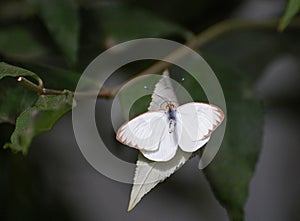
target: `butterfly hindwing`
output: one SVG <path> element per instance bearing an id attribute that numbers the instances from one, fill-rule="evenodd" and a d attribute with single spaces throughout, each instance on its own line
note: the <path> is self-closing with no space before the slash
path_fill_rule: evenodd
<path id="1" fill-rule="evenodd" d="M 209 136 L 203 139 L 197 140 L 195 141 L 190 134 L 187 129 L 183 127 L 182 122 L 183 121 L 178 121 L 177 124 L 177 129 L 179 136 L 179 145 L 182 150 L 188 152 L 193 152 L 197 150 L 208 142 L 210 138 Z"/>
<path id="2" fill-rule="evenodd" d="M 168 161 L 174 157 L 176 153 L 178 146 L 177 132 L 176 134 L 175 132 L 169 133 L 168 127 L 165 127 L 164 130 L 161 135 L 159 144 L 158 145 L 158 149 L 154 151 L 149 151 L 141 150 L 141 151 L 145 157 L 151 160 L 156 161 Z"/>

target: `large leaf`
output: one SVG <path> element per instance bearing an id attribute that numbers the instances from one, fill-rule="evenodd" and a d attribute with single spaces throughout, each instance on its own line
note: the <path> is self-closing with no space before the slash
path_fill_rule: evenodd
<path id="1" fill-rule="evenodd" d="M 72 0 L 35 0 L 35 4 L 37 8 L 39 14 L 53 38 L 63 53 L 70 65 L 74 65 L 77 60 L 77 56 L 79 33 L 79 18 L 75 2 Z"/>
<path id="2" fill-rule="evenodd" d="M 227 120 L 226 131 L 222 145 L 218 153 L 210 165 L 204 171 L 212 188 L 214 193 L 219 201 L 227 210 L 232 221 L 236 221 L 243 220 L 243 208 L 248 196 L 248 187 L 254 171 L 256 163 L 262 144 L 263 122 L 263 109 L 261 103 L 256 97 L 250 82 L 246 79 L 237 76 L 234 70 L 231 70 L 213 61 L 212 60 L 213 67 L 216 72 L 221 83 L 225 94 L 227 109 Z"/>
<path id="3" fill-rule="evenodd" d="M 3 148 L 11 148 L 13 151 L 27 153 L 29 145 L 30 145 L 33 138 L 43 132 L 50 130 L 57 121 L 59 119 L 67 112 L 71 110 L 73 106 L 73 98 L 71 93 L 66 91 L 63 95 L 41 95 L 35 104 L 31 107 L 22 112 L 18 118 L 16 123 L 16 127 L 11 137 L 11 143 L 6 143 Z"/>
<path id="4" fill-rule="evenodd" d="M 300 0 L 289 0 L 289 1 L 285 10 L 284 14 L 281 19 L 278 28 L 281 32 L 282 31 L 286 28 L 291 21 L 294 16 L 299 12 L 300 8 Z"/>
<path id="5" fill-rule="evenodd" d="M 39 42 L 39 41 L 29 29 L 22 26 L 13 26 L 11 27 L 2 27 L 0 30 L 0 53 L 6 57 L 15 59 L 20 60 L 29 60 L 36 59 L 41 56 L 46 54 L 48 50 L 43 44 Z"/>

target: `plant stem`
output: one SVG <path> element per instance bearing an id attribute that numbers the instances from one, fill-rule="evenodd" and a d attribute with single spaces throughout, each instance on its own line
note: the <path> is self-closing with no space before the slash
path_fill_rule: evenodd
<path id="1" fill-rule="evenodd" d="M 48 95 L 59 95 L 63 93 L 63 91 L 50 89 L 47 89 L 43 87 L 36 84 L 29 80 L 24 77 L 20 77 L 16 80 L 19 82 L 23 84 L 23 85 L 36 92 L 39 94 Z"/>
<path id="2" fill-rule="evenodd" d="M 19 82 L 24 85 L 24 86 L 41 95 L 60 95 L 64 93 L 64 91 L 51 89 L 44 88 L 36 84 L 29 80 L 24 77 L 20 77 L 16 80 Z M 107 87 L 102 87 L 102 88 L 99 94 L 98 93 L 98 97 L 107 98 L 112 98 L 117 92 L 111 89 L 105 88 Z M 77 94 L 78 96 L 83 98 L 92 96 L 92 94 L 88 93 L 81 92 Z M 94 93 L 93 96 L 95 95 Z M 73 93 L 74 95 L 74 92 Z"/>
<path id="3" fill-rule="evenodd" d="M 226 33 L 234 30 L 247 29 L 270 29 L 276 31 L 278 24 L 278 20 L 272 20 L 264 22 L 257 22 L 234 20 L 226 20 L 218 23 L 206 29 L 202 32 L 197 35 L 187 42 L 185 46 L 189 47 L 192 49 L 200 48 L 213 40 Z M 21 77 L 17 80 L 22 83 L 34 91 L 40 94 L 47 95 L 58 95 L 63 93 L 63 91 L 55 90 L 51 89 L 47 89 L 35 84 L 24 77 Z M 158 61 L 153 65 L 136 75 L 136 77 L 141 75 L 154 74 L 162 71 L 172 65 L 171 63 L 167 63 L 163 61 Z M 114 97 L 125 83 L 112 88 L 107 88 L 103 87 L 97 96 L 100 98 L 110 98 Z M 167 56 L 169 60 L 175 61 L 185 56 L 185 50 L 180 48 Z M 300 28 L 300 18 L 296 18 L 289 24 L 289 28 Z M 95 94 L 82 93 L 78 93 L 77 96 L 87 97 L 90 96 L 95 96 Z"/>

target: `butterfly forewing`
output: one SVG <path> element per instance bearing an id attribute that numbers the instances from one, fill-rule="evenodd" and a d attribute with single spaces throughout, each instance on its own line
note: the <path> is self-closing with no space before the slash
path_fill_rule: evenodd
<path id="1" fill-rule="evenodd" d="M 122 125 L 119 129 L 117 133 L 117 139 L 121 142 L 131 147 L 143 150 L 152 151 L 158 149 L 158 145 L 161 139 L 163 133 L 167 126 L 167 120 L 164 111 L 150 111 L 152 112 L 147 112 L 136 117 Z"/>

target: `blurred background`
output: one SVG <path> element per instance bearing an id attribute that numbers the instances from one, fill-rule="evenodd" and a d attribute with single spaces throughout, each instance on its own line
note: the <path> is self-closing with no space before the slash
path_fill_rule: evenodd
<path id="1" fill-rule="evenodd" d="M 281 33 L 277 31 L 277 27 L 233 29 L 218 36 L 196 50 L 204 57 L 220 79 L 228 103 L 230 128 L 224 136 L 230 137 L 228 144 L 246 145 L 252 157 L 252 143 L 255 160 L 251 160 L 249 179 L 248 196 L 244 206 L 244 216 L 246 221 L 293 221 L 300 220 L 299 208 L 300 184 L 299 138 L 300 124 L 299 108 L 300 88 L 300 26 L 293 25 Z M 43 1 L 1 0 L 0 5 L 0 60 L 26 68 L 39 74 L 49 88 L 74 90 L 80 74 L 91 61 L 104 50 L 120 42 L 141 37 L 163 37 L 184 43 L 216 23 L 229 19 L 240 21 L 265 22 L 282 17 L 287 1 L 281 0 L 244 0 L 210 1 L 206 0 L 166 1 L 131 1 L 61 0 Z M 72 220 L 76 221 L 121 220 L 172 220 L 176 221 L 187 220 L 221 221 L 230 219 L 223 205 L 229 205 L 221 196 L 221 204 L 217 200 L 203 171 L 198 170 L 198 157 L 193 158 L 178 171 L 148 194 L 133 211 L 127 212 L 131 185 L 116 182 L 100 174 L 90 166 L 81 153 L 76 143 L 72 128 L 70 112 L 58 122 L 52 130 L 35 138 L 26 157 L 7 149 L 0 149 L 0 220 Z M 112 99 L 99 99 L 97 106 L 97 115 L 98 127 L 101 135 L 113 153 L 122 158 L 134 162 L 137 152 L 118 144 L 109 118 Z M 251 108 L 246 111 L 230 112 L 231 106 L 238 109 L 237 95 L 240 89 L 244 97 L 250 97 L 261 105 L 264 113 L 263 124 L 259 124 L 261 116 L 253 113 Z M 149 61 L 144 63 L 132 64 L 124 68 L 110 78 L 107 85 L 116 85 L 141 71 L 154 62 Z M 14 128 L 14 124 L 2 123 L 0 127 L 0 143 L 2 147 L 8 141 Z M 62 50 L 63 40 L 74 29 L 78 29 L 78 48 L 68 47 Z M 239 174 L 235 173 L 235 169 L 222 171 L 216 167 L 215 174 L 220 173 L 222 179 L 239 180 Z M 76 15 L 69 11 L 55 11 L 58 7 L 64 9 L 69 3 L 75 8 Z M 217 157 L 209 167 L 213 167 L 224 156 L 220 150 Z M 57 23 L 54 18 L 63 18 L 67 19 L 59 26 L 50 26 Z M 191 91 L 198 89 L 192 83 L 186 82 Z M 256 131 L 263 131 L 261 136 L 249 135 Z M 239 160 L 243 162 L 248 160 L 245 153 Z M 235 122 L 235 117 L 244 121 L 241 125 Z M 240 168 L 241 164 L 237 163 L 231 167 Z M 4 89 L 0 86 L 0 93 L 4 94 Z M 79 25 L 73 21 L 79 18 Z M 244 116 L 237 116 L 233 113 L 238 113 Z M 4 84 L 11 84 L 8 79 Z"/>

